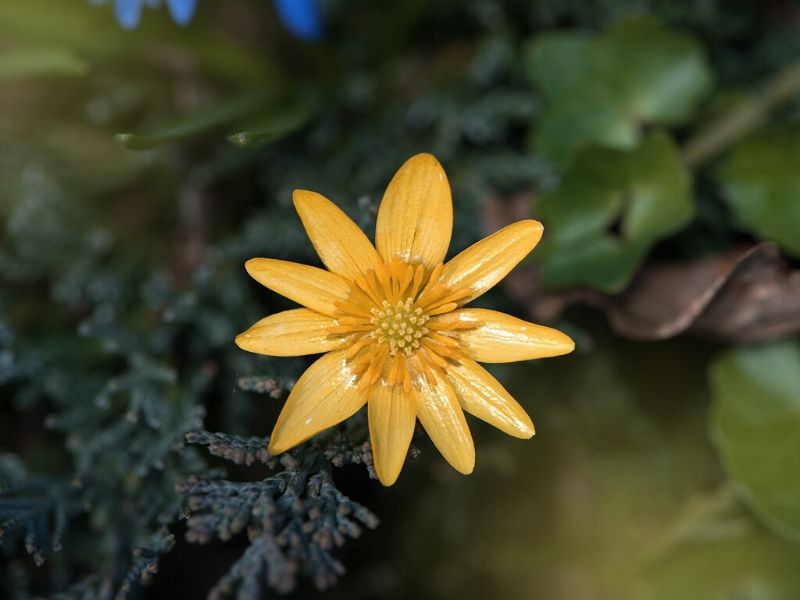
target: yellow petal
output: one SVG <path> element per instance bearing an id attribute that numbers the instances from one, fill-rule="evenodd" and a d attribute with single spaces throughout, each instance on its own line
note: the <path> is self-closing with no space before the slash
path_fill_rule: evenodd
<path id="1" fill-rule="evenodd" d="M 463 297 L 459 296 L 459 304 L 463 305 L 483 294 L 501 280 L 534 248 L 541 238 L 543 229 L 539 222 L 532 220 L 524 220 L 512 224 L 479 241 L 457 255 L 444 266 L 440 281 L 454 292 L 463 291 Z"/>
<path id="2" fill-rule="evenodd" d="M 436 369 L 430 370 L 432 381 L 428 381 L 423 375 L 416 376 L 412 386 L 414 393 L 417 415 L 423 427 L 438 450 L 452 467 L 464 474 L 470 474 L 474 468 L 475 454 L 473 440 L 453 387 L 447 382 Z"/>
<path id="3" fill-rule="evenodd" d="M 444 324 L 458 323 L 461 327 L 456 329 L 462 350 L 471 358 L 480 362 L 495 363 L 514 362 L 562 355 L 571 352 L 574 348 L 574 342 L 565 334 L 552 328 L 527 322 L 498 311 L 483 309 L 460 309 L 434 318 L 438 322 Z"/>
<path id="4" fill-rule="evenodd" d="M 534 425 L 526 412 L 519 404 L 489 372 L 472 360 L 464 358 L 459 362 L 452 362 L 447 368 L 447 376 L 455 391 L 462 407 L 465 411 L 510 435 L 518 438 L 527 439 L 534 435 Z"/>
<path id="5" fill-rule="evenodd" d="M 259 321 L 236 338 L 236 344 L 245 351 L 272 356 L 296 356 L 328 352 L 340 348 L 345 340 L 343 336 L 329 333 L 329 329 L 338 325 L 337 320 L 305 308 L 280 312 Z"/>
<path id="6" fill-rule="evenodd" d="M 278 454 L 305 441 L 321 431 L 337 424 L 353 415 L 365 404 L 367 397 L 356 385 L 356 378 L 345 359 L 343 351 L 336 351 L 324 355 L 308 368 L 295 385 L 280 414 L 270 439 L 269 450 L 271 454 Z"/>
<path id="7" fill-rule="evenodd" d="M 351 280 L 373 268 L 379 260 L 377 251 L 363 232 L 345 213 L 329 200 L 317 193 L 304 190 L 296 190 L 293 195 L 294 204 L 311 241 L 325 266 L 332 272 L 343 276 Z"/>
<path id="8" fill-rule="evenodd" d="M 349 281 L 343 277 L 319 268 L 282 260 L 263 258 L 253 258 L 246 262 L 245 267 L 248 273 L 257 281 L 266 287 L 308 308 L 328 316 L 334 316 L 340 311 L 335 304 L 353 298 L 358 299 L 359 293 Z"/>
<path id="9" fill-rule="evenodd" d="M 383 485 L 390 486 L 395 482 L 403 466 L 414 431 L 416 420 L 413 400 L 410 394 L 405 393 L 402 385 L 387 385 L 380 383 L 372 387 L 368 403 L 369 427 L 374 466 L 379 479 Z"/>
<path id="10" fill-rule="evenodd" d="M 429 154 L 419 154 L 410 158 L 397 172 L 388 186 L 379 209 L 376 226 L 376 246 L 382 258 L 387 261 L 397 256 L 409 262 L 419 262 L 430 268 L 443 261 L 449 245 L 452 232 L 453 214 L 450 187 L 444 170 L 435 157 Z"/>

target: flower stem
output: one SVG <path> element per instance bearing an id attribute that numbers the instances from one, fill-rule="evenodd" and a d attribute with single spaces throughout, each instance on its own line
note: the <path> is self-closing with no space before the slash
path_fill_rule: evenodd
<path id="1" fill-rule="evenodd" d="M 689 139 L 684 146 L 683 155 L 685 163 L 692 169 L 698 168 L 716 156 L 749 132 L 763 124 L 771 112 L 787 102 L 800 90 L 800 61 L 796 61 L 775 74 L 766 84 L 761 91 L 742 100 L 696 135 Z"/>

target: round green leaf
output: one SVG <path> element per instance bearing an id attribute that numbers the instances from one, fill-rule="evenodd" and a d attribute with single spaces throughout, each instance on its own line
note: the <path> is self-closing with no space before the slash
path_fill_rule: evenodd
<path id="1" fill-rule="evenodd" d="M 688 35 L 667 30 L 653 19 L 639 17 L 623 20 L 613 27 L 601 38 L 598 50 L 597 60 L 603 73 L 609 76 L 605 79 L 619 86 L 615 97 L 626 102 L 625 109 L 631 118 L 650 123 L 675 124 L 689 116 L 699 101 L 711 90 L 712 76 L 701 47 Z"/>
<path id="2" fill-rule="evenodd" d="M 742 225 L 751 230 L 761 239 L 776 241 L 788 253 L 800 257 L 800 159 L 800 125 L 763 130 L 743 140 L 721 170 L 721 183 L 725 199 Z"/>
<path id="3" fill-rule="evenodd" d="M 714 402 L 711 418 L 712 438 L 731 478 L 738 484 L 743 499 L 764 522 L 777 532 L 800 542 L 800 419 L 800 343 L 793 341 L 761 347 L 737 349 L 726 353 L 711 366 L 711 380 Z"/>
<path id="4" fill-rule="evenodd" d="M 711 72 L 700 46 L 689 36 L 667 30 L 651 18 L 633 17 L 621 21 L 603 34 L 594 36 L 571 33 L 543 34 L 528 46 L 526 60 L 531 77 L 549 102 L 549 108 L 539 122 L 535 139 L 538 150 L 558 163 L 565 163 L 576 148 L 591 142 L 618 148 L 631 148 L 639 141 L 642 124 L 676 124 L 686 119 L 710 89 L 712 80 Z"/>
<path id="5" fill-rule="evenodd" d="M 638 597 L 647 600 L 759 600 L 795 600 L 800 586 L 800 554 L 795 546 L 771 535 L 767 532 L 757 530 L 729 540 L 712 540 L 686 545 L 663 559 L 648 572 L 642 587 L 642 594 Z"/>
<path id="6" fill-rule="evenodd" d="M 690 175 L 682 163 L 677 149 L 669 136 L 659 134 L 646 139 L 638 147 L 628 151 L 589 147 L 579 150 L 567 171 L 563 184 L 557 191 L 543 197 L 537 207 L 538 213 L 546 227 L 545 236 L 538 256 L 542 263 L 542 283 L 550 288 L 584 284 L 611 292 L 619 291 L 626 286 L 651 247 L 655 242 L 678 229 L 691 219 L 694 211 L 691 195 Z"/>

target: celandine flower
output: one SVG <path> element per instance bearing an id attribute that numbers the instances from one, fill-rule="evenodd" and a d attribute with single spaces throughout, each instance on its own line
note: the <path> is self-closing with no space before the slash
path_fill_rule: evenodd
<path id="1" fill-rule="evenodd" d="M 275 357 L 325 353 L 298 379 L 276 423 L 268 449 L 275 455 L 350 417 L 366 403 L 374 464 L 383 485 L 394 484 L 404 463 L 417 418 L 445 459 L 460 473 L 470 474 L 475 460 L 473 441 L 464 416 L 464 410 L 515 437 L 530 438 L 535 430 L 528 415 L 495 378 L 476 362 L 510 362 L 567 354 L 575 348 L 571 338 L 554 329 L 529 323 L 493 310 L 461 308 L 499 282 L 540 240 L 543 226 L 532 219 L 515 223 L 476 243 L 443 265 L 452 232 L 453 215 L 450 187 L 441 165 L 431 154 L 418 154 L 407 161 L 390 182 L 378 211 L 375 247 L 353 221 L 331 202 L 315 192 L 299 190 L 294 193 L 294 204 L 314 246 L 328 270 L 275 259 L 254 258 L 245 263 L 249 275 L 265 286 L 305 307 L 268 316 L 235 338 L 239 348 Z"/>

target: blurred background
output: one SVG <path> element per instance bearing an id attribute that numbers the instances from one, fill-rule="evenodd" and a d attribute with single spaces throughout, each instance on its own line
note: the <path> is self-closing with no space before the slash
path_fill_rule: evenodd
<path id="1" fill-rule="evenodd" d="M 362 0 L 111 0 L 4 0 L 0 5 L 0 598 L 264 598 L 287 592 L 297 598 L 521 598 L 583 600 L 796 600 L 800 595 L 800 55 L 800 5 L 791 1 L 548 0 L 402 1 L 390 5 Z M 264 453 L 265 441 L 288 390 L 310 360 L 257 357 L 236 349 L 232 339 L 256 320 L 290 304 L 249 280 L 243 261 L 259 255 L 319 264 L 291 204 L 292 189 L 314 189 L 340 204 L 371 236 L 380 195 L 397 167 L 416 152 L 433 152 L 445 166 L 453 188 L 456 221 L 451 253 L 513 220 L 532 216 L 544 222 L 546 236 L 534 254 L 479 303 L 569 332 L 578 348 L 568 357 L 491 368 L 534 418 L 538 435 L 523 443 L 471 419 L 478 457 L 474 475 L 462 477 L 447 466 L 424 435 L 418 435 L 398 484 L 385 489 L 372 477 L 364 414 L 277 461 Z"/>

